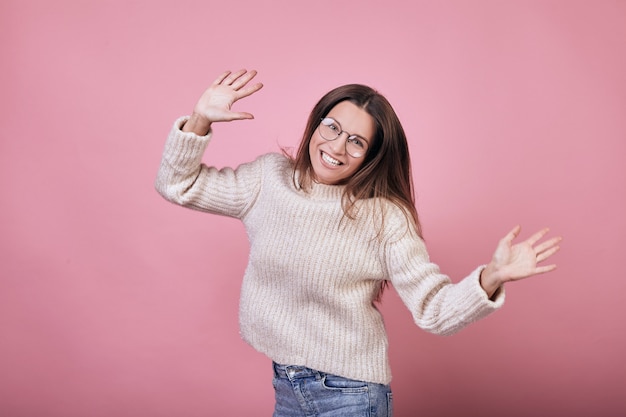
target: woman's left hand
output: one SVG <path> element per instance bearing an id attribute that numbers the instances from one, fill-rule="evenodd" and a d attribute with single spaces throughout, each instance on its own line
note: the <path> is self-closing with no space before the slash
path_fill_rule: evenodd
<path id="1" fill-rule="evenodd" d="M 513 244 L 513 240 L 518 236 L 521 230 L 521 226 L 517 226 L 501 239 L 493 256 L 492 260 L 482 272 L 480 279 L 481 285 L 490 298 L 500 286 L 506 282 L 518 280 L 551 271 L 557 268 L 555 264 L 541 266 L 537 265 L 546 260 L 559 250 L 558 244 L 563 238 L 555 237 L 541 243 L 537 243 L 549 232 L 547 228 L 539 231 L 523 242 Z"/>

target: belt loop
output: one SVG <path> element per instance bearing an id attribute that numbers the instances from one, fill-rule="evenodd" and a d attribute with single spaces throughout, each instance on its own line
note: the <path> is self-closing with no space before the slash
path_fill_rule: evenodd
<path id="1" fill-rule="evenodd" d="M 313 377 L 318 380 L 322 378 L 322 374 L 320 372 L 301 365 L 281 365 L 274 362 L 274 372 L 275 376 L 282 378 L 287 378 L 292 381 L 299 379 L 305 378 L 309 378 Z"/>
<path id="2" fill-rule="evenodd" d="M 279 377 L 277 370 L 277 366 L 276 362 L 272 361 L 272 368 L 274 377 Z"/>

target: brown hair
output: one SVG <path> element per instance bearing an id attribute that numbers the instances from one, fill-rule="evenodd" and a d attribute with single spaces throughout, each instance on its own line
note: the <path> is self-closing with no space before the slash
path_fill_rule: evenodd
<path id="1" fill-rule="evenodd" d="M 417 232 L 421 236 L 421 228 L 415 206 L 415 201 L 408 144 L 404 130 L 395 112 L 387 99 L 375 90 L 367 86 L 359 84 L 349 84 L 334 89 L 324 95 L 314 107 L 309 117 L 294 163 L 294 184 L 306 190 L 310 187 L 312 179 L 312 168 L 309 150 L 309 143 L 322 118 L 326 116 L 334 106 L 343 101 L 349 101 L 366 111 L 373 118 L 375 125 L 375 132 L 372 143 L 359 170 L 346 180 L 342 201 L 344 214 L 349 218 L 354 218 L 355 205 L 357 201 L 372 198 L 385 198 L 402 209 L 408 221 L 413 221 Z"/>

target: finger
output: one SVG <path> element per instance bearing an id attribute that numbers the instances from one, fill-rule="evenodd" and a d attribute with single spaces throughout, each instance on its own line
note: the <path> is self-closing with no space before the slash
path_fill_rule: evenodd
<path id="1" fill-rule="evenodd" d="M 256 83 L 255 85 L 249 86 L 238 91 L 238 99 L 249 96 L 261 89 L 264 85 L 261 83 Z"/>
<path id="2" fill-rule="evenodd" d="M 505 242 L 511 243 L 519 234 L 521 230 L 521 226 L 520 225 L 516 225 L 502 240 Z"/>
<path id="3" fill-rule="evenodd" d="M 247 70 L 246 69 L 242 69 L 235 72 L 231 72 L 223 81 L 222 84 L 226 85 L 230 85 L 232 86 L 236 81 L 238 79 L 243 75 L 246 74 Z"/>
<path id="4" fill-rule="evenodd" d="M 555 246 L 538 254 L 536 258 L 537 258 L 537 262 L 541 262 L 547 259 L 558 251 L 560 248 L 559 246 Z"/>
<path id="5" fill-rule="evenodd" d="M 557 268 L 556 264 L 553 264 L 551 265 L 539 267 L 535 269 L 535 274 L 541 274 L 552 271 Z"/>
<path id="6" fill-rule="evenodd" d="M 539 254 L 544 251 L 558 244 L 562 239 L 561 237 L 556 237 L 551 239 L 550 239 L 538 245 L 534 248 L 535 252 L 535 253 Z"/>
<path id="7" fill-rule="evenodd" d="M 254 119 L 254 117 L 251 113 L 243 112 L 231 112 L 229 116 L 229 120 L 233 121 L 235 120 Z"/>
<path id="8" fill-rule="evenodd" d="M 537 232 L 527 239 L 526 242 L 532 246 L 533 246 L 543 237 L 549 232 L 549 228 L 545 228 Z"/>
<path id="9" fill-rule="evenodd" d="M 243 87 L 247 85 L 247 83 L 257 75 L 257 71 L 253 70 L 251 71 L 245 72 L 240 75 L 233 81 L 231 85 L 233 89 L 238 90 Z"/>
<path id="10" fill-rule="evenodd" d="M 224 72 L 213 82 L 212 86 L 213 85 L 218 85 L 222 83 L 231 73 L 231 72 L 232 71 L 228 70 Z"/>

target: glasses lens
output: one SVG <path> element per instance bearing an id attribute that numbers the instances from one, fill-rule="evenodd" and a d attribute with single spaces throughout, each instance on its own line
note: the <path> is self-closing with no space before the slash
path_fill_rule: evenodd
<path id="1" fill-rule="evenodd" d="M 367 142 L 360 138 L 356 136 L 352 136 L 347 139 L 346 144 L 346 149 L 347 153 L 356 158 L 362 157 L 366 154 L 368 147 Z"/>
<path id="2" fill-rule="evenodd" d="M 319 127 L 320 136 L 327 140 L 334 140 L 340 135 L 341 129 L 337 122 L 331 118 L 325 118 L 321 120 Z"/>

